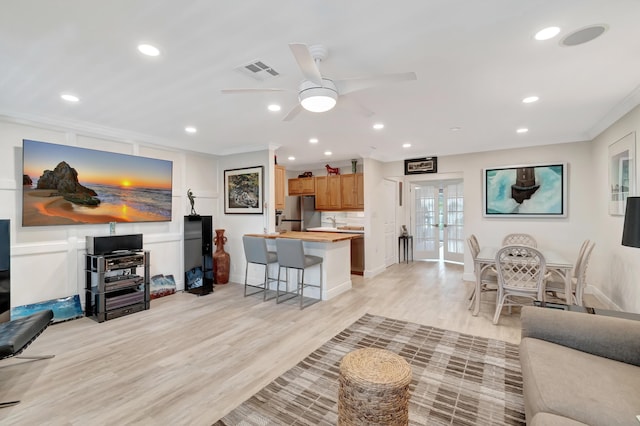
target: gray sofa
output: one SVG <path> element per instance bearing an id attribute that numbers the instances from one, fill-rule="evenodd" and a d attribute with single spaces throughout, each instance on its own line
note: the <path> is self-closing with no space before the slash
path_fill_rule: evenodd
<path id="1" fill-rule="evenodd" d="M 543 425 L 574 426 L 587 424 L 593 426 L 640 425 L 636 416 L 640 414 L 640 321 L 537 307 L 523 307 L 521 316 L 522 322 L 522 338 L 520 346 L 520 357 L 522 369 L 525 410 L 527 425 Z"/>

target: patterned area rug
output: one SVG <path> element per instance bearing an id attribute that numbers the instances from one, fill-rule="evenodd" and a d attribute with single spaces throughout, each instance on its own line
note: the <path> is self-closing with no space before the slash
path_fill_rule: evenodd
<path id="1" fill-rule="evenodd" d="M 294 367 L 268 385 L 216 423 L 215 426 L 258 425 L 335 425 L 337 421 L 337 400 L 339 367 L 342 357 L 353 350 L 364 347 L 373 347 L 387 349 L 404 357 L 411 364 L 412 376 L 409 415 L 411 425 L 525 425 L 522 391 L 522 381 L 517 345 L 509 343 L 367 314 L 323 345 Z"/>

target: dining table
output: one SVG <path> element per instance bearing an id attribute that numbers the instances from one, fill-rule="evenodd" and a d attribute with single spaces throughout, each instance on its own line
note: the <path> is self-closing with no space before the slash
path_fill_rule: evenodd
<path id="1" fill-rule="evenodd" d="M 564 279 L 565 285 L 565 296 L 567 305 L 573 304 L 572 287 L 572 277 L 573 263 L 567 260 L 561 255 L 551 250 L 536 248 L 541 252 L 545 259 L 546 267 L 547 271 L 555 271 Z M 490 268 L 495 267 L 496 261 L 495 257 L 500 247 L 482 247 L 475 260 L 476 281 L 475 286 L 475 294 L 476 294 L 473 312 L 473 316 L 478 316 L 480 308 L 481 278 L 483 273 Z"/>

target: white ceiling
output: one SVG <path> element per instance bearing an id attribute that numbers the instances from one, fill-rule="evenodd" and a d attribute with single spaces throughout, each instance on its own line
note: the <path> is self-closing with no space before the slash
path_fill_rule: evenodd
<path id="1" fill-rule="evenodd" d="M 278 146 L 278 162 L 294 169 L 313 164 L 344 163 L 350 158 L 369 157 L 384 161 L 589 140 L 640 101 L 640 1 L 636 0 L 298 0 L 186 1 L 132 0 L 24 0 L 3 2 L 0 18 L 0 115 L 99 130 L 137 140 L 213 154 L 227 154 Z M 340 98 L 335 109 L 325 113 L 303 112 L 290 123 L 281 120 L 296 103 L 296 88 L 303 78 L 287 44 L 294 42 L 327 46 L 330 56 L 319 65 L 324 76 L 340 79 L 375 74 L 415 71 L 418 79 L 353 93 L 350 98 L 376 114 L 368 118 Z M 560 47 L 559 40 L 573 31 L 594 24 L 606 24 L 610 29 L 592 42 L 574 47 Z M 282 74 L 278 77 L 261 83 L 233 69 L 258 58 Z M 284 88 L 288 91 L 265 94 L 224 95 L 221 88 Z M 557 38 L 539 43 L 532 38 L 536 31 L 554 24 L 562 29 Z M 156 58 L 144 57 L 135 48 L 141 41 L 159 46 L 163 54 Z M 75 105 L 60 100 L 60 92 L 72 92 L 82 99 Z M 265 109 L 272 101 L 282 104 L 282 111 L 273 114 Z M 520 101 L 531 94 L 541 97 L 539 102 L 525 105 Z M 183 132 L 186 125 L 198 127 L 195 136 Z M 387 125 L 381 132 L 371 129 L 374 121 Z M 529 128 L 528 134 L 515 134 L 518 127 Z M 307 142 L 311 136 L 321 140 L 316 146 Z M 325 149 L 334 152 L 330 159 L 324 156 Z M 400 146 L 407 141 L 413 145 L 407 150 Z"/>

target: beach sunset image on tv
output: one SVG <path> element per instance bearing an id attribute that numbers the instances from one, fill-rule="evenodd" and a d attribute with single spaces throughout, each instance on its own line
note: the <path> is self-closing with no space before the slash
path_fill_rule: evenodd
<path id="1" fill-rule="evenodd" d="M 69 225 L 74 224 L 93 224 L 115 222 L 154 222 L 171 220 L 172 186 L 172 161 L 162 160 L 35 141 L 24 139 L 23 144 L 23 226 Z"/>

